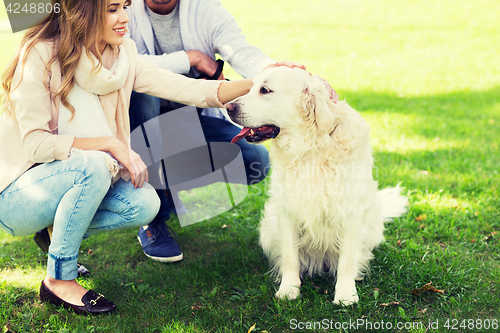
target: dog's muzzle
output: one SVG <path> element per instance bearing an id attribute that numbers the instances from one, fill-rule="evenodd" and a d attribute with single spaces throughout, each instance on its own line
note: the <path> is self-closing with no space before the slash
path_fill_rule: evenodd
<path id="1" fill-rule="evenodd" d="M 239 134 L 232 139 L 231 143 L 235 143 L 245 138 L 248 142 L 253 143 L 257 143 L 266 140 L 274 138 L 279 134 L 280 128 L 276 126 L 272 125 L 266 125 L 258 127 L 243 127 Z M 240 110 L 239 104 L 234 102 L 224 105 L 231 120 L 240 125 L 238 114 Z"/>
<path id="2" fill-rule="evenodd" d="M 245 127 L 241 130 L 239 134 L 232 139 L 231 143 L 235 143 L 245 138 L 247 142 L 256 143 L 270 139 L 276 138 L 280 132 L 280 128 L 276 126 L 272 125 L 265 125 L 257 128 L 253 128 Z"/>

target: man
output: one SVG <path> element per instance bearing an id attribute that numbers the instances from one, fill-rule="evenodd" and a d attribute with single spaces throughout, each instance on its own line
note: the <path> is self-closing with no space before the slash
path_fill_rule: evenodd
<path id="1" fill-rule="evenodd" d="M 275 62 L 258 48 L 251 45 L 246 41 L 233 16 L 216 0 L 134 0 L 128 11 L 130 20 L 128 27 L 130 36 L 135 42 L 139 52 L 144 58 L 156 62 L 159 66 L 190 77 L 197 78 L 202 76 L 220 80 L 224 79 L 221 61 L 217 62 L 214 55 L 218 54 L 230 64 L 235 71 L 245 78 L 253 77 L 260 73 L 265 67 Z M 154 220 L 147 226 L 141 227 L 138 236 L 144 252 L 151 259 L 164 262 L 173 262 L 182 260 L 183 256 L 182 252 L 172 236 L 166 223 L 173 209 L 173 198 L 177 195 L 168 191 L 157 190 L 162 203 L 160 211 Z M 143 94 L 133 93 L 130 108 L 131 130 L 147 121 L 160 115 L 160 108 L 162 113 L 183 106 Z M 240 132 L 239 128 L 225 120 L 218 109 L 204 109 L 199 118 L 207 142 L 228 142 Z M 251 145 L 244 140 L 238 142 L 244 161 L 248 184 L 254 184 L 264 179 L 267 173 L 269 162 L 268 152 L 263 146 Z M 178 208 L 177 213 L 182 214 Z"/>

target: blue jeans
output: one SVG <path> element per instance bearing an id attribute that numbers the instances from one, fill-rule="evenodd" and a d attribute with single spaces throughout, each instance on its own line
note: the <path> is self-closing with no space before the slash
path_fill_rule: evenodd
<path id="1" fill-rule="evenodd" d="M 53 224 L 53 231 L 48 255 L 47 274 L 53 278 L 63 280 L 71 280 L 77 278 L 77 261 L 79 249 L 82 239 L 102 231 L 136 227 L 148 224 L 157 214 L 160 202 L 153 188 L 146 182 L 142 188 L 135 188 L 132 184 L 121 179 L 110 187 L 111 177 L 102 152 L 74 150 L 68 160 L 41 164 L 28 170 L 0 193 L 0 229 L 14 236 L 27 236 Z"/>
<path id="2" fill-rule="evenodd" d="M 235 144 L 240 148 L 245 166 L 246 176 L 246 184 L 251 185 L 258 183 L 266 177 L 269 170 L 270 164 L 268 150 L 263 146 L 259 145 L 249 144 L 246 140 L 242 140 Z M 129 113 L 131 131 L 149 120 L 159 116 L 164 112 L 185 106 L 177 103 L 171 103 L 170 109 L 160 108 L 160 99 L 146 94 L 132 92 Z M 199 115 L 199 119 L 203 130 L 206 142 L 224 142 L 228 143 L 240 132 L 240 128 L 227 121 L 217 118 Z M 156 190 L 161 201 L 161 207 L 157 216 L 153 221 L 154 223 L 167 221 L 169 217 L 169 207 L 163 190 Z M 148 133 L 149 137 L 161 138 L 161 130 L 158 126 L 154 131 L 159 133 Z M 234 159 L 233 152 L 228 152 L 228 160 Z"/>

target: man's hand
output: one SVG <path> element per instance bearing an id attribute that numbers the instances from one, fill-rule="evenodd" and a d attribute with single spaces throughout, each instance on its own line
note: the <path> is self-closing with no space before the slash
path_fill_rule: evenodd
<path id="1" fill-rule="evenodd" d="M 214 75 L 217 69 L 218 64 L 215 60 L 203 53 L 199 51 L 193 50 L 189 50 L 191 51 L 186 51 L 190 62 L 190 66 L 196 68 L 198 72 L 205 74 L 210 77 Z M 225 80 L 224 76 L 222 72 L 218 79 L 219 80 Z"/>
<path id="2" fill-rule="evenodd" d="M 329 93 L 329 96 L 331 100 L 335 103 L 337 103 L 339 102 L 339 98 L 336 92 L 335 91 L 327 81 L 321 77 L 317 75 L 313 76 L 315 77 L 322 81 L 325 85 Z"/>
<path id="3" fill-rule="evenodd" d="M 306 69 L 305 66 L 299 63 L 291 61 L 286 61 L 280 61 L 269 65 L 264 68 L 263 71 L 267 69 L 281 66 L 285 66 L 291 68 L 299 68 L 304 70 Z"/>
<path id="4" fill-rule="evenodd" d="M 264 68 L 263 71 L 270 68 L 273 68 L 281 66 L 286 66 L 290 68 L 299 68 L 305 70 L 305 66 L 299 63 L 291 61 L 279 61 L 279 62 L 272 64 L 269 65 Z M 317 75 L 314 77 L 316 77 L 322 81 L 323 81 L 328 91 L 330 99 L 335 103 L 339 103 L 339 98 L 336 92 L 335 91 L 326 80 Z M 312 76 L 310 73 L 308 74 Z"/>

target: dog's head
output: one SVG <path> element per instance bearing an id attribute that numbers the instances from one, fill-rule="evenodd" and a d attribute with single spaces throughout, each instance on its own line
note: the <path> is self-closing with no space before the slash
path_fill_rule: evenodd
<path id="1" fill-rule="evenodd" d="M 266 70 L 256 77 L 252 88 L 249 93 L 226 105 L 227 113 L 234 122 L 243 126 L 242 131 L 233 139 L 233 143 L 245 138 L 249 142 L 259 142 L 277 137 L 280 133 L 293 131 L 306 130 L 310 131 L 312 126 L 320 133 L 331 133 L 340 119 L 339 115 L 334 112 L 334 104 L 330 99 L 327 87 L 322 79 L 312 76 L 302 69 L 290 68 L 283 66 Z"/>

